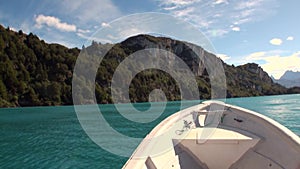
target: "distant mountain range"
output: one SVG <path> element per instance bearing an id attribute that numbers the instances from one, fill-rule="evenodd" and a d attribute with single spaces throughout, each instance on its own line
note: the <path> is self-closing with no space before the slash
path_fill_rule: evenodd
<path id="1" fill-rule="evenodd" d="M 280 77 L 281 78 L 277 80 L 273 78 L 273 81 L 282 85 L 288 88 L 295 87 L 300 87 L 300 72 L 287 71 Z"/>
<path id="2" fill-rule="evenodd" d="M 227 97 L 241 97 L 300 93 L 300 88 L 287 88 L 274 82 L 268 75 L 258 64 L 252 63 L 239 66 L 228 65 L 213 54 L 196 45 L 164 37 L 156 37 L 148 35 L 138 35 L 127 39 L 122 42 L 114 44 L 103 44 L 94 42 L 89 46 L 83 48 L 84 52 L 91 55 L 99 49 L 110 49 L 103 59 L 99 66 L 95 81 L 95 91 L 90 91 L 86 83 L 85 77 L 80 77 L 77 83 L 83 84 L 80 86 L 72 86 L 73 69 L 78 56 L 81 50 L 77 48 L 70 49 L 58 44 L 49 44 L 39 38 L 35 35 L 31 33 L 27 35 L 21 31 L 15 32 L 0 25 L 0 107 L 29 106 L 68 105 L 73 104 L 72 93 L 72 89 L 82 92 L 83 95 L 88 92 L 95 92 L 97 103 L 101 104 L 112 103 L 111 90 L 110 85 L 115 71 L 119 64 L 130 55 L 136 52 L 144 49 L 157 48 L 174 53 L 184 61 L 195 75 L 200 95 L 200 99 L 208 99 L 212 96 L 210 78 L 203 62 L 209 62 L 215 60 L 219 60 L 223 66 L 226 74 L 227 90 Z M 129 88 L 129 96 L 131 102 L 147 102 L 150 94 L 153 90 L 159 88 L 165 93 L 166 97 L 169 101 L 181 99 L 180 90 L 176 81 L 168 74 L 159 70 L 146 70 L 137 74 L 131 81 Z M 192 48 L 201 50 L 201 59 L 195 55 Z M 84 68 L 88 72 L 89 68 L 88 66 Z"/>

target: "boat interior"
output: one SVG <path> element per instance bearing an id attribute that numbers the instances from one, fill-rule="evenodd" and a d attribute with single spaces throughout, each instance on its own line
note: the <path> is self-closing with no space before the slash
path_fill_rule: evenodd
<path id="1" fill-rule="evenodd" d="M 220 102 L 207 101 L 201 104 L 183 110 L 170 116 L 153 129 L 142 142 L 123 168 L 165 169 L 228 169 L 265 169 L 269 168 L 276 169 L 300 169 L 300 144 L 299 137 L 283 126 L 271 119 L 252 111 Z"/>

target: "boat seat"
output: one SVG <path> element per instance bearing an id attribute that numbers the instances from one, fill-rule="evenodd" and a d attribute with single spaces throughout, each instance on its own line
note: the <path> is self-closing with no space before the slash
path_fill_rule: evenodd
<path id="1" fill-rule="evenodd" d="M 200 161 L 205 161 L 205 163 L 209 169 L 228 168 L 234 163 L 242 157 L 242 155 L 246 153 L 249 149 L 253 147 L 259 142 L 260 138 L 252 134 L 245 131 L 235 131 L 231 129 L 215 128 L 194 128 L 196 129 L 191 129 L 189 133 L 181 140 L 174 141 L 177 142 L 191 153 L 192 156 L 198 157 Z"/>

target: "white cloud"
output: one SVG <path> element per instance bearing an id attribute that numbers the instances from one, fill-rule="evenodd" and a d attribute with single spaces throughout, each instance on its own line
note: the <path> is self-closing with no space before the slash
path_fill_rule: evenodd
<path id="1" fill-rule="evenodd" d="M 189 8 L 185 8 L 181 10 L 174 11 L 174 15 L 176 15 L 178 17 L 182 17 L 190 15 L 190 13 L 194 12 L 195 8 L 193 7 L 187 7 Z"/>
<path id="2" fill-rule="evenodd" d="M 215 0 L 213 1 L 209 0 L 156 0 L 161 8 L 161 10 L 166 12 L 176 17 L 180 18 L 189 22 L 195 25 L 209 37 L 222 36 L 232 31 L 240 31 L 240 26 L 243 24 L 256 21 L 261 20 L 273 14 L 277 5 L 276 0 L 246 0 L 248 1 L 234 0 L 229 1 L 227 0 Z M 232 25 L 233 23 L 234 27 L 228 27 L 228 25 Z"/>
<path id="3" fill-rule="evenodd" d="M 224 4 L 222 3 L 228 4 L 228 1 L 226 0 L 215 0 L 214 4 L 218 5 L 219 4 Z"/>
<path id="4" fill-rule="evenodd" d="M 289 36 L 289 38 L 288 36 L 286 40 L 290 41 L 294 40 L 294 37 L 293 36 Z"/>
<path id="5" fill-rule="evenodd" d="M 232 27 L 232 31 L 238 32 L 239 30 L 240 32 L 240 27 L 234 26 L 236 27 Z"/>
<path id="6" fill-rule="evenodd" d="M 271 56 L 266 58 L 266 62 L 268 63 L 262 65 L 262 67 L 265 71 L 269 72 L 276 78 L 280 78 L 284 73 L 284 72 L 288 70 L 299 71 L 300 69 L 299 64 L 300 66 L 300 51 L 293 54 L 289 56 Z"/>
<path id="7" fill-rule="evenodd" d="M 246 57 L 246 60 L 251 61 L 264 61 L 264 62 L 261 66 L 268 74 L 272 75 L 277 79 L 281 77 L 284 73 L 284 72 L 288 70 L 299 71 L 300 69 L 299 64 L 300 66 L 300 51 L 290 54 L 283 54 L 286 52 L 282 51 L 263 51 L 261 52 L 257 52 L 250 54 Z"/>
<path id="8" fill-rule="evenodd" d="M 66 15 L 67 13 L 67 17 L 71 17 L 73 21 L 74 19 L 79 24 L 84 27 L 88 26 L 92 24 L 98 24 L 104 21 L 115 19 L 117 17 L 121 16 L 121 13 L 117 6 L 115 6 L 113 2 L 110 0 L 75 0 L 77 1 L 71 0 L 63 0 L 59 4 L 60 14 L 62 15 Z"/>
<path id="9" fill-rule="evenodd" d="M 230 59 L 231 57 L 227 55 L 223 54 L 217 54 L 215 55 L 224 61 Z"/>
<path id="10" fill-rule="evenodd" d="M 101 25 L 103 27 L 109 27 L 111 26 L 107 23 L 106 22 L 102 22 Z"/>
<path id="11" fill-rule="evenodd" d="M 267 52 L 254 52 L 256 53 L 252 53 L 246 57 L 246 60 L 252 61 L 257 60 L 262 60 L 266 53 Z"/>
<path id="12" fill-rule="evenodd" d="M 241 1 L 237 4 L 236 9 L 249 9 L 257 7 L 261 5 L 263 1 L 264 0 L 248 0 L 246 1 Z"/>
<path id="13" fill-rule="evenodd" d="M 77 31 L 76 30 L 76 26 L 75 25 L 66 23 L 61 21 L 60 19 L 53 16 L 47 16 L 40 14 L 42 15 L 38 15 L 35 19 L 36 25 L 34 25 L 38 28 L 42 28 L 45 25 L 49 27 L 52 27 L 62 31 L 73 32 Z"/>
<path id="14" fill-rule="evenodd" d="M 270 44 L 279 46 L 280 45 L 281 45 L 283 41 L 279 38 L 274 38 L 269 41 L 270 43 Z"/>
<path id="15" fill-rule="evenodd" d="M 80 33 L 90 33 L 91 31 L 87 29 L 87 30 L 82 29 L 78 29 L 77 32 Z"/>
<path id="16" fill-rule="evenodd" d="M 230 30 L 220 29 L 214 29 L 212 30 L 208 30 L 207 33 L 211 36 L 215 37 L 219 37 L 224 35 L 228 33 L 229 31 Z"/>
<path id="17" fill-rule="evenodd" d="M 29 30 L 37 33 L 41 37 L 50 42 L 63 42 L 59 37 L 65 37 L 67 36 L 71 43 L 73 43 L 80 47 L 84 42 L 85 44 L 85 39 L 89 39 L 92 33 L 101 27 L 101 23 L 105 23 L 112 20 L 122 16 L 122 13 L 112 0 L 64 0 L 60 1 L 53 1 L 41 2 L 40 8 L 35 12 L 41 11 L 40 15 L 34 17 L 35 26 L 30 25 Z M 48 15 L 55 12 L 53 17 Z M 40 29 L 43 27 L 49 29 Z M 67 34 L 64 32 L 72 32 Z M 75 46 L 71 44 L 70 46 Z"/>
<path id="18" fill-rule="evenodd" d="M 190 5 L 201 1 L 202 0 L 162 0 L 161 3 L 161 5 L 176 7 L 176 8 L 179 7 Z"/>
<path id="19" fill-rule="evenodd" d="M 175 9 L 179 7 L 176 6 L 173 6 L 169 7 L 164 7 L 163 9 L 167 11 L 170 11 Z"/>
<path id="20" fill-rule="evenodd" d="M 265 60 L 266 57 L 273 56 L 279 56 L 288 54 L 288 52 L 283 50 L 272 50 L 270 51 L 261 51 L 252 53 L 246 56 L 245 57 L 246 61 L 248 62 L 261 60 Z"/>
<path id="21" fill-rule="evenodd" d="M 243 18 L 250 18 L 256 10 L 254 9 L 243 9 L 245 10 L 241 11 L 240 15 L 234 17 L 240 18 L 238 17 Z"/>

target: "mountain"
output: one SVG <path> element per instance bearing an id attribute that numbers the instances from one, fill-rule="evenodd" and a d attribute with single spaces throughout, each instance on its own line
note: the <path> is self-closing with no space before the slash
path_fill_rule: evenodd
<path id="1" fill-rule="evenodd" d="M 48 44 L 41 40 L 35 35 L 31 33 L 27 35 L 21 31 L 15 32 L 0 25 L 0 107 L 26 106 L 68 105 L 73 104 L 72 93 L 72 78 L 74 74 L 73 70 L 78 56 L 81 50 L 74 48 L 70 49 L 58 44 Z M 83 75 L 77 79 L 80 86 L 73 86 L 74 90 L 81 92 L 83 96 L 86 92 L 95 92 L 98 103 L 112 103 L 111 90 L 110 86 L 115 71 L 122 61 L 132 54 L 145 49 L 158 48 L 175 54 L 181 58 L 195 75 L 200 95 L 200 99 L 209 99 L 211 96 L 211 86 L 208 72 L 204 66 L 204 62 L 211 62 L 218 59 L 223 65 L 226 74 L 227 90 L 227 97 L 236 97 L 270 95 L 293 93 L 300 93 L 299 88 L 294 88 L 288 89 L 278 84 L 273 82 L 266 72 L 257 64 L 251 63 L 239 66 L 228 65 L 211 53 L 196 45 L 164 37 L 156 37 L 148 35 L 137 35 L 115 44 L 103 44 L 94 42 L 89 46 L 83 48 L 81 53 L 93 56 L 99 54 L 99 52 L 109 50 L 99 65 L 95 81 L 95 91 L 90 91 L 89 84 Z M 181 98 L 179 86 L 173 77 L 169 74 L 160 70 L 144 70 L 136 75 L 130 82 L 129 91 L 129 97 L 131 102 L 144 102 L 148 101 L 149 95 L 154 89 L 160 88 L 165 94 L 168 100 L 180 100 Z M 194 48 L 201 51 L 200 60 L 191 49 Z M 88 64 L 84 69 L 88 76 L 90 70 Z M 97 57 L 91 57 L 90 60 L 97 59 Z M 138 65 L 134 64 L 132 66 L 138 68 Z M 121 95 L 123 91 L 116 91 Z M 134 73 L 129 71 L 128 74 Z"/>
<path id="2" fill-rule="evenodd" d="M 297 72 L 290 71 L 286 71 L 281 77 L 280 79 L 283 80 L 299 80 L 300 78 L 300 72 L 297 71 Z"/>
<path id="3" fill-rule="evenodd" d="M 280 78 L 280 79 L 273 81 L 280 84 L 284 86 L 289 88 L 292 87 L 300 87 L 300 72 L 286 71 Z"/>

